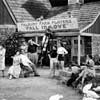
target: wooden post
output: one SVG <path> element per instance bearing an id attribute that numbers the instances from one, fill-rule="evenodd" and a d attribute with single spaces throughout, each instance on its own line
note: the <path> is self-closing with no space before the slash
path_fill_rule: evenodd
<path id="1" fill-rule="evenodd" d="M 80 43 L 81 39 L 81 37 L 82 36 L 78 35 L 78 65 L 80 65 L 81 55 L 81 43 L 80 45 L 81 41 Z"/>
<path id="2" fill-rule="evenodd" d="M 38 36 L 35 37 L 35 41 L 38 45 Z M 38 48 L 37 49 L 38 51 Z"/>
<path id="3" fill-rule="evenodd" d="M 38 36 L 35 37 L 35 41 L 38 45 Z"/>

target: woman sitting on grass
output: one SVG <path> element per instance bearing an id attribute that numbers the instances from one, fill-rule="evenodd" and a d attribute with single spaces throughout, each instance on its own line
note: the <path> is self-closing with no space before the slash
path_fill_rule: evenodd
<path id="1" fill-rule="evenodd" d="M 98 90 L 100 93 L 100 86 L 97 86 L 97 83 L 95 79 L 91 79 L 93 80 L 88 80 L 83 88 L 82 92 L 83 92 L 84 95 L 82 100 L 99 100 L 100 98 L 99 93 L 98 95 Z"/>

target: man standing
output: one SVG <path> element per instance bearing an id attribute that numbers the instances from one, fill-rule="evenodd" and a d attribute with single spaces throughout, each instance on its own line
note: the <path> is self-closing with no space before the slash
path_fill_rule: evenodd
<path id="1" fill-rule="evenodd" d="M 29 44 L 28 49 L 28 53 L 29 51 L 28 55 L 29 59 L 33 62 L 31 63 L 34 63 L 36 66 L 38 62 L 38 58 L 37 47 L 40 45 L 36 43 L 32 40 L 34 39 L 32 39 L 28 41 Z"/>
<path id="2" fill-rule="evenodd" d="M 57 47 L 55 46 L 53 46 L 51 51 L 49 55 L 50 63 L 50 77 L 54 77 L 55 75 L 55 71 L 56 67 L 55 69 L 57 62 Z"/>
<path id="3" fill-rule="evenodd" d="M 64 69 L 64 55 L 69 53 L 68 52 L 65 48 L 64 48 L 62 43 L 60 43 L 59 42 L 57 51 L 58 57 L 59 65 L 62 69 L 63 71 Z"/>

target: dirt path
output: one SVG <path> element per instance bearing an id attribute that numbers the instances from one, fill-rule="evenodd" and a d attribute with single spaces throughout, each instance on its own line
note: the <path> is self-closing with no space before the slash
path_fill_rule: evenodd
<path id="1" fill-rule="evenodd" d="M 1 76 L 0 81 L 0 100 L 49 100 L 49 97 L 56 94 L 61 94 L 65 97 L 61 100 L 82 100 L 79 98 L 81 98 L 79 94 L 75 92 L 76 91 L 72 89 L 59 83 L 59 81 L 57 80 L 48 78 L 49 72 L 49 70 L 47 69 L 39 69 L 39 74 L 40 72 L 41 77 L 37 77 L 23 78 L 10 80 L 6 78 L 8 77 L 2 78 Z"/>

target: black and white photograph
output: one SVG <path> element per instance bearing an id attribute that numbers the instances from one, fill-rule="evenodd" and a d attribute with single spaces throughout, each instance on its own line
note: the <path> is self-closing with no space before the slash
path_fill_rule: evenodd
<path id="1" fill-rule="evenodd" d="M 100 0 L 0 0 L 0 100 L 100 100 L 100 21 Z"/>

